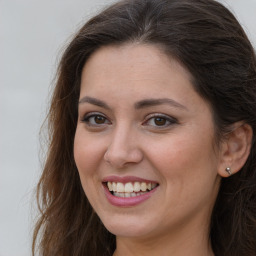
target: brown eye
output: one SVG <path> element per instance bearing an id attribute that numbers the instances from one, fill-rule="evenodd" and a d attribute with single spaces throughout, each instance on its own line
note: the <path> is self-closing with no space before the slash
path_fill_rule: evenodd
<path id="1" fill-rule="evenodd" d="M 89 126 L 99 126 L 107 124 L 110 124 L 109 120 L 104 116 L 99 114 L 95 114 L 91 113 L 91 114 L 86 115 L 82 121 L 83 122 L 84 122 Z"/>
<path id="2" fill-rule="evenodd" d="M 146 122 L 143 123 L 143 125 L 149 126 L 155 128 L 159 128 L 159 129 L 163 128 L 167 128 L 173 125 L 179 123 L 176 121 L 178 120 L 174 118 L 166 115 L 160 114 L 155 114 L 147 119 Z"/>
<path id="3" fill-rule="evenodd" d="M 97 124 L 104 124 L 106 120 L 106 118 L 102 116 L 95 116 L 94 118 L 94 122 Z"/>
<path id="4" fill-rule="evenodd" d="M 159 126 L 163 126 L 166 125 L 167 120 L 165 118 L 157 117 L 158 118 L 154 118 L 154 121 L 155 125 Z"/>

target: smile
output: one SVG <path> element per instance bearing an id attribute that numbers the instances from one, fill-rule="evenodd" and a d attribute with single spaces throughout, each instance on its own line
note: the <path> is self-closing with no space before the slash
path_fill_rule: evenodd
<path id="1" fill-rule="evenodd" d="M 147 180 L 143 178 L 132 176 L 126 176 L 122 177 L 118 176 L 108 176 L 103 179 L 102 182 L 105 194 L 106 197 L 110 204 L 120 207 L 132 207 L 140 204 L 152 197 L 159 188 L 160 184 L 155 181 Z"/>
<path id="2" fill-rule="evenodd" d="M 117 197 L 126 197 L 124 198 L 140 196 L 151 191 L 152 190 L 156 187 L 158 186 L 158 184 L 153 182 L 139 182 L 139 181 L 123 183 L 121 182 L 114 182 L 108 181 L 106 184 L 108 189 L 111 193 L 113 195 Z"/>

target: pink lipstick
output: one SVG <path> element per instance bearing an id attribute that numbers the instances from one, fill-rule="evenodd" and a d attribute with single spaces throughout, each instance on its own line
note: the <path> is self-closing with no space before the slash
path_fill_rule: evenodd
<path id="1" fill-rule="evenodd" d="M 157 189 L 159 185 L 156 181 L 149 180 L 137 177 L 131 176 L 120 177 L 118 176 L 110 176 L 103 179 L 103 185 L 105 194 L 108 200 L 112 205 L 122 207 L 129 207 L 137 205 L 141 203 L 150 198 Z"/>

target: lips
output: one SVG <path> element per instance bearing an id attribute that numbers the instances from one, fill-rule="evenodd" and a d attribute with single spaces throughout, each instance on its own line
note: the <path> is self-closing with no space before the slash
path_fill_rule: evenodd
<path id="1" fill-rule="evenodd" d="M 110 203 L 116 206 L 133 206 L 138 204 L 144 201 L 149 198 L 159 185 L 157 182 L 134 177 L 120 177 L 113 176 L 109 177 L 106 177 L 103 182 L 105 193 Z"/>
<path id="2" fill-rule="evenodd" d="M 107 184 L 107 186 L 110 192 L 116 196 L 126 197 L 135 196 L 141 194 L 141 193 L 150 191 L 156 187 L 157 185 L 157 183 L 151 182 L 138 182 L 140 181 L 123 183 L 121 182 L 114 182 L 108 181 Z"/>

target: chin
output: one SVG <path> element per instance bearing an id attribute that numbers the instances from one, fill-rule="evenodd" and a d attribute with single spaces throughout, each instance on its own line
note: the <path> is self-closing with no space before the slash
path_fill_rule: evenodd
<path id="1" fill-rule="evenodd" d="M 111 233 L 117 236 L 124 237 L 141 237 L 146 236 L 150 233 L 152 232 L 152 227 L 153 229 L 152 223 L 142 223 L 144 222 L 138 220 L 134 220 L 129 216 L 127 216 L 127 218 L 122 217 L 122 219 L 120 216 L 120 219 L 114 217 L 113 216 L 111 221 L 109 221 L 109 219 L 104 218 L 102 221 L 107 230 Z"/>

